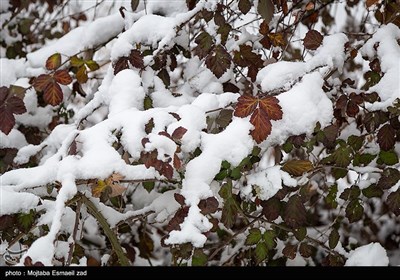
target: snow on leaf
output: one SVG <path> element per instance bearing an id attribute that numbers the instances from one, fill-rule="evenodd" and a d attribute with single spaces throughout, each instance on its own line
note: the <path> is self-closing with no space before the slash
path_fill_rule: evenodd
<path id="1" fill-rule="evenodd" d="M 315 50 L 322 44 L 323 38 L 323 37 L 318 31 L 314 30 L 309 30 L 311 31 L 308 31 L 304 39 L 303 43 L 305 48 L 311 50 Z"/>
<path id="2" fill-rule="evenodd" d="M 390 124 L 386 124 L 380 128 L 378 133 L 377 136 L 378 140 L 377 141 L 381 149 L 387 151 L 391 150 L 394 146 L 396 141 L 396 131 Z"/>
<path id="3" fill-rule="evenodd" d="M 264 110 L 257 108 L 252 115 L 250 119 L 250 123 L 254 126 L 254 128 L 250 133 L 254 140 L 259 144 L 265 140 L 271 132 L 272 126 L 267 114 Z"/>
<path id="4" fill-rule="evenodd" d="M 6 87 L 1 87 L 0 90 L 0 130 L 8 135 L 14 126 L 15 124 L 15 119 L 14 114 L 22 114 L 26 112 L 25 104 L 24 104 L 23 100 L 16 96 L 11 95 L 9 89 Z"/>
<path id="5" fill-rule="evenodd" d="M 279 103 L 279 101 L 276 97 L 270 96 L 266 96 L 268 97 L 260 98 L 259 103 L 260 109 L 264 110 L 267 114 L 270 119 L 274 120 L 278 120 L 282 119 L 283 112 L 281 106 L 277 103 Z"/>
<path id="6" fill-rule="evenodd" d="M 52 55 L 47 59 L 45 66 L 48 70 L 54 70 L 60 67 L 61 63 L 61 55 L 60 53 L 56 53 Z"/>
<path id="7" fill-rule="evenodd" d="M 254 111 L 258 104 L 258 98 L 255 97 L 250 95 L 243 95 L 238 98 L 238 102 L 235 109 L 234 113 L 234 117 L 235 116 L 243 118 L 248 116 Z"/>
<path id="8" fill-rule="evenodd" d="M 222 77 L 223 74 L 229 69 L 231 62 L 231 57 L 224 47 L 220 45 L 219 45 L 214 48 L 212 52 L 207 55 L 205 63 L 206 63 L 207 68 L 211 70 L 214 75 L 218 78 Z"/>
<path id="9" fill-rule="evenodd" d="M 61 88 L 59 84 L 53 81 L 53 82 L 48 83 L 45 89 L 44 90 L 43 98 L 46 103 L 51 105 L 54 106 L 55 106 L 61 103 L 63 99 L 63 93 Z"/>
<path id="10" fill-rule="evenodd" d="M 308 160 L 300 160 L 292 159 L 294 160 L 289 160 L 282 166 L 282 170 L 294 176 L 300 176 L 307 172 L 311 171 L 313 168 L 313 164 Z"/>
<path id="11" fill-rule="evenodd" d="M 59 84 L 66 85 L 70 84 L 72 82 L 72 78 L 71 77 L 66 70 L 57 70 L 54 74 L 54 78 Z"/>

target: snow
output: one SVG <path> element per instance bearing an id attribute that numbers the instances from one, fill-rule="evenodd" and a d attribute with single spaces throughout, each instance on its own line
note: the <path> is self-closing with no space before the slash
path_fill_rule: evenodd
<path id="1" fill-rule="evenodd" d="M 33 208 L 38 205 L 39 197 L 30 193 L 21 192 L 21 193 L 13 191 L 2 184 L 2 186 L 0 189 L 0 216 L 3 215 L 11 214 L 28 211 L 28 210 Z"/>
<path id="2" fill-rule="evenodd" d="M 23 76 L 25 72 L 25 59 L 14 59 L 0 58 L 0 86 L 8 86 L 15 83 L 15 82 L 18 78 Z"/>
<path id="3" fill-rule="evenodd" d="M 7 135 L 0 131 L 0 148 L 16 148 L 18 149 L 28 144 L 26 141 L 25 137 L 19 130 L 13 129 L 12 129 L 10 133 Z"/>
<path id="4" fill-rule="evenodd" d="M 360 247 L 350 252 L 349 257 L 346 262 L 344 266 L 388 266 L 389 260 L 385 249 L 378 243 L 371 243 Z"/>

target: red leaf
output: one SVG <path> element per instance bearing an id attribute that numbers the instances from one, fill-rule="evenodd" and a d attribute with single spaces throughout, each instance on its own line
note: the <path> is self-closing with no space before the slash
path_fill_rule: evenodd
<path id="1" fill-rule="evenodd" d="M 1 107 L 0 110 L 0 129 L 4 134 L 8 135 L 14 126 L 15 124 L 15 119 L 13 115 L 10 111 L 5 108 Z"/>
<path id="2" fill-rule="evenodd" d="M 257 108 L 252 115 L 250 121 L 250 123 L 254 125 L 254 129 L 250 133 L 255 141 L 259 144 L 265 140 L 271 132 L 272 126 L 267 114 L 264 110 Z"/>
<path id="3" fill-rule="evenodd" d="M 47 59 L 45 67 L 49 70 L 53 70 L 59 68 L 61 64 L 61 57 L 60 53 L 56 53 L 52 55 Z"/>
<path id="4" fill-rule="evenodd" d="M 208 197 L 210 198 L 200 200 L 198 206 L 201 210 L 201 213 L 204 215 L 215 213 L 218 209 L 219 204 L 217 199 L 214 197 Z"/>
<path id="5" fill-rule="evenodd" d="M 55 82 L 52 82 L 47 85 L 44 91 L 43 97 L 45 102 L 53 106 L 59 105 L 62 102 L 63 98 L 63 94 L 60 85 Z"/>
<path id="6" fill-rule="evenodd" d="M 66 85 L 70 84 L 72 82 L 72 78 L 71 77 L 66 70 L 58 70 L 54 73 L 54 77 L 55 79 L 59 84 Z"/>
<path id="7" fill-rule="evenodd" d="M 22 114 L 26 112 L 26 108 L 22 99 L 16 96 L 12 96 L 12 95 L 7 87 L 1 87 L 0 90 L 0 130 L 7 135 L 10 133 L 15 124 L 15 119 L 14 114 Z"/>
<path id="8" fill-rule="evenodd" d="M 122 57 L 117 60 L 117 61 L 114 65 L 114 75 L 116 75 L 121 71 L 129 68 L 129 64 L 128 63 L 129 59 L 126 57 Z"/>
<path id="9" fill-rule="evenodd" d="M 389 124 L 385 124 L 384 126 L 380 128 L 378 133 L 377 136 L 377 141 L 381 149 L 386 151 L 390 150 L 394 147 L 396 140 L 395 141 L 396 134 L 396 130 Z"/>
<path id="10" fill-rule="evenodd" d="M 183 195 L 176 193 L 174 195 L 175 200 L 182 206 L 185 205 L 185 199 Z"/>
<path id="11" fill-rule="evenodd" d="M 259 100 L 260 108 L 261 109 L 265 111 L 270 119 L 274 120 L 278 120 L 282 119 L 283 112 L 281 106 L 277 103 L 279 103 L 279 100 L 277 98 L 270 96 L 266 97 L 265 97 Z"/>
<path id="12" fill-rule="evenodd" d="M 316 50 L 321 44 L 323 40 L 323 37 L 318 31 L 314 30 L 309 30 L 311 31 L 308 31 L 304 39 L 303 43 L 305 48 L 311 50 Z"/>
<path id="13" fill-rule="evenodd" d="M 181 169 L 182 165 L 181 161 L 177 155 L 175 154 L 174 153 L 173 164 L 174 168 L 178 170 Z"/>
<path id="14" fill-rule="evenodd" d="M 139 68 L 140 69 L 144 68 L 144 65 L 143 56 L 140 51 L 136 50 L 132 50 L 129 57 L 129 60 L 133 67 Z"/>
<path id="15" fill-rule="evenodd" d="M 176 128 L 172 134 L 172 138 L 174 139 L 181 140 L 184 135 L 187 131 L 187 129 L 183 127 L 179 126 L 181 127 Z"/>
<path id="16" fill-rule="evenodd" d="M 46 74 L 41 74 L 43 75 L 40 75 L 36 78 L 35 79 L 33 85 L 36 91 L 44 91 L 44 90 L 48 84 L 53 82 L 54 81 L 52 77 L 51 76 Z"/>
<path id="17" fill-rule="evenodd" d="M 171 180 L 173 177 L 173 168 L 170 164 L 163 162 L 162 166 L 161 164 L 161 169 L 157 169 L 161 175 L 163 175 L 169 180 Z"/>
<path id="18" fill-rule="evenodd" d="M 13 114 L 22 114 L 26 112 L 25 104 L 24 104 L 23 100 L 15 96 L 13 96 L 9 98 L 8 99 L 4 105 L 8 107 Z"/>
<path id="19" fill-rule="evenodd" d="M 249 116 L 255 109 L 258 103 L 258 99 L 256 97 L 249 95 L 244 95 L 240 96 L 234 112 L 234 116 L 240 117 L 243 118 Z"/>

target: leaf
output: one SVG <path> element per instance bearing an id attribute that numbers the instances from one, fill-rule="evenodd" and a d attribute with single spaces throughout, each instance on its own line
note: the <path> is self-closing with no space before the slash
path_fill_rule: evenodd
<path id="1" fill-rule="evenodd" d="M 245 241 L 245 245 L 253 245 L 257 243 L 261 240 L 262 236 L 260 229 L 256 228 L 253 228 L 249 230 L 249 234 L 247 236 Z"/>
<path id="2" fill-rule="evenodd" d="M 259 103 L 260 109 L 264 110 L 267 114 L 270 119 L 274 120 L 278 120 L 282 119 L 283 112 L 281 106 L 277 103 L 279 103 L 279 100 L 275 97 L 271 96 L 267 96 L 259 100 Z"/>
<path id="3" fill-rule="evenodd" d="M 376 186 L 378 185 L 374 184 L 373 184 L 368 187 L 362 190 L 363 195 L 368 198 L 377 197 L 382 197 L 383 193 L 382 189 Z"/>
<path id="4" fill-rule="evenodd" d="M 131 0 L 131 6 L 132 12 L 135 12 L 138 7 L 138 6 L 140 2 L 140 0 Z"/>
<path id="5" fill-rule="evenodd" d="M 399 161 L 399 159 L 395 151 L 391 150 L 392 151 L 387 151 L 381 150 L 379 154 L 379 160 L 381 160 L 384 164 L 389 165 L 393 165 L 398 163 Z"/>
<path id="6" fill-rule="evenodd" d="M 88 68 L 92 71 L 95 71 L 99 69 L 100 67 L 96 61 L 90 60 L 86 60 L 85 63 Z"/>
<path id="7" fill-rule="evenodd" d="M 366 0 L 366 7 L 369 8 L 373 5 L 377 4 L 379 1 L 380 0 Z"/>
<path id="8" fill-rule="evenodd" d="M 181 126 L 177 128 L 176 128 L 172 134 L 171 136 L 172 138 L 177 140 L 181 140 L 183 136 L 184 136 L 187 131 L 187 129 Z"/>
<path id="9" fill-rule="evenodd" d="M 0 87 L 0 129 L 4 134 L 8 135 L 14 126 L 15 124 L 15 119 L 14 114 L 22 114 L 26 112 L 26 108 L 23 100 L 20 98 L 11 94 L 8 88 L 3 86 L 4 87 Z"/>
<path id="10" fill-rule="evenodd" d="M 40 75 L 36 78 L 34 80 L 33 85 L 36 91 L 44 91 L 44 90 L 48 84 L 54 82 L 54 80 L 51 76 L 46 74 L 41 74 L 43 75 Z"/>
<path id="11" fill-rule="evenodd" d="M 298 160 L 295 159 L 287 161 L 284 165 L 283 165 L 281 169 L 294 176 L 300 176 L 309 171 L 313 170 L 313 163 L 308 160 Z"/>
<path id="12" fill-rule="evenodd" d="M 175 152 L 173 160 L 173 167 L 178 170 L 180 170 L 182 167 L 182 163 L 177 154 Z"/>
<path id="13" fill-rule="evenodd" d="M 200 200 L 198 206 L 201 210 L 201 214 L 205 215 L 215 213 L 218 209 L 219 204 L 217 199 L 214 197 L 208 197 L 210 198 Z"/>
<path id="14" fill-rule="evenodd" d="M 87 70 L 85 66 L 83 64 L 82 66 L 78 68 L 78 70 L 76 74 L 77 81 L 81 84 L 86 83 L 88 79 Z"/>
<path id="15" fill-rule="evenodd" d="M 298 241 L 303 241 L 307 234 L 307 229 L 305 227 L 301 227 L 293 231 L 294 236 L 295 236 Z"/>
<path id="16" fill-rule="evenodd" d="M 17 219 L 18 225 L 22 228 L 24 232 L 28 232 L 32 225 L 33 225 L 35 216 L 35 211 L 31 209 L 29 213 L 22 213 L 18 214 Z"/>
<path id="17" fill-rule="evenodd" d="M 353 151 L 357 151 L 361 149 L 363 144 L 364 140 L 365 137 L 361 136 L 358 136 L 352 135 L 348 137 L 347 141 L 348 145 L 350 145 L 352 147 Z"/>
<path id="18" fill-rule="evenodd" d="M 54 78 L 59 84 L 66 85 L 70 84 L 72 81 L 72 79 L 68 72 L 65 70 L 57 70 L 54 74 Z"/>
<path id="19" fill-rule="evenodd" d="M 101 195 L 105 190 L 108 187 L 104 180 L 98 180 L 96 184 L 92 185 L 91 192 L 93 197 L 99 198 Z"/>
<path id="20" fill-rule="evenodd" d="M 303 44 L 305 48 L 311 50 L 315 50 L 322 44 L 323 38 L 323 37 L 318 31 L 314 30 L 311 30 L 307 32 L 305 37 L 303 41 Z"/>
<path id="21" fill-rule="evenodd" d="M 282 251 L 282 254 L 288 258 L 293 260 L 296 256 L 297 252 L 297 245 L 295 245 L 287 244 Z"/>
<path id="22" fill-rule="evenodd" d="M 196 248 L 194 251 L 192 258 L 192 265 L 195 266 L 204 266 L 206 265 L 208 260 L 208 256 L 204 253 L 202 249 Z"/>
<path id="23" fill-rule="evenodd" d="M 222 109 L 219 114 L 215 121 L 217 125 L 218 125 L 222 128 L 226 128 L 230 123 L 232 121 L 233 111 L 234 110 L 228 109 Z"/>
<path id="24" fill-rule="evenodd" d="M 238 98 L 238 102 L 235 109 L 234 114 L 234 116 L 243 118 L 248 116 L 254 111 L 258 104 L 258 98 L 255 97 L 250 95 L 243 95 Z"/>
<path id="25" fill-rule="evenodd" d="M 272 197 L 266 201 L 261 203 L 262 208 L 263 206 L 262 212 L 266 219 L 271 222 L 275 220 L 279 217 L 280 213 L 281 205 L 280 200 L 274 197 Z"/>
<path id="26" fill-rule="evenodd" d="M 222 212 L 221 221 L 227 228 L 232 228 L 236 220 L 236 218 L 238 211 L 236 204 L 233 198 L 231 197 L 229 197 L 225 202 Z"/>
<path id="27" fill-rule="evenodd" d="M 397 216 L 399 216 L 400 214 L 400 190 L 399 188 L 396 192 L 392 192 L 387 198 L 386 202 L 390 210 L 391 211 Z"/>
<path id="28" fill-rule="evenodd" d="M 332 229 L 332 230 L 329 236 L 329 247 L 330 249 L 334 249 L 337 245 L 339 241 L 340 237 L 339 232 L 338 233 L 337 229 Z"/>
<path id="29" fill-rule="evenodd" d="M 385 168 L 379 180 L 378 179 L 377 187 L 379 187 L 381 189 L 388 189 L 395 185 L 400 179 L 400 171 L 396 169 L 392 168 Z"/>
<path id="30" fill-rule="evenodd" d="M 345 212 L 348 219 L 350 223 L 353 223 L 358 221 L 362 218 L 364 210 L 363 206 L 360 203 L 358 199 L 355 199 L 351 201 L 350 202 L 347 206 Z"/>
<path id="31" fill-rule="evenodd" d="M 284 212 L 283 218 L 286 224 L 292 228 L 298 228 L 305 225 L 307 221 L 307 213 L 305 208 L 300 197 L 298 195 L 294 195 L 289 198 L 289 199 L 286 205 Z"/>
<path id="32" fill-rule="evenodd" d="M 45 66 L 48 70 L 53 70 L 59 68 L 61 64 L 61 55 L 60 53 L 56 53 L 52 55 L 47 59 Z"/>
<path id="33" fill-rule="evenodd" d="M 268 254 L 268 250 L 267 245 L 263 242 L 259 242 L 256 247 L 255 250 L 255 256 L 258 262 L 259 263 L 263 261 L 267 258 Z"/>
<path id="34" fill-rule="evenodd" d="M 252 47 L 248 45 L 243 44 L 239 46 L 239 51 L 235 51 L 234 54 L 234 61 L 237 65 L 242 67 L 253 66 L 258 69 L 262 67 L 263 67 L 263 61 L 261 55 L 259 54 L 254 53 Z"/>
<path id="35" fill-rule="evenodd" d="M 149 181 L 151 182 L 144 182 L 142 183 L 144 190 L 145 188 L 148 193 L 149 193 L 154 189 L 155 183 L 154 181 Z"/>
<path id="36" fill-rule="evenodd" d="M 246 14 L 250 11 L 251 7 L 251 3 L 250 0 L 239 0 L 238 7 L 240 11 L 244 14 Z"/>
<path id="37" fill-rule="evenodd" d="M 59 84 L 54 81 L 49 83 L 48 84 L 44 90 L 43 98 L 46 103 L 51 105 L 54 106 L 59 105 L 63 100 L 63 93 L 61 88 Z"/>
<path id="38" fill-rule="evenodd" d="M 128 65 L 129 59 L 126 57 L 120 57 L 114 65 L 114 75 L 116 75 L 121 71 L 129 68 L 129 63 Z"/>
<path id="39" fill-rule="evenodd" d="M 147 96 L 144 98 L 143 105 L 145 110 L 147 110 L 153 108 L 153 102 L 151 98 L 152 97 Z"/>
<path id="40" fill-rule="evenodd" d="M 229 69 L 231 62 L 231 57 L 224 47 L 220 45 L 217 45 L 211 53 L 207 55 L 205 62 L 208 69 L 210 69 L 213 74 L 218 78 L 222 77 L 223 74 Z"/>
<path id="41" fill-rule="evenodd" d="M 271 20 L 273 16 L 274 12 L 274 6 L 271 0 L 259 0 L 257 8 L 257 11 L 268 24 Z"/>
<path id="42" fill-rule="evenodd" d="M 230 198 L 232 195 L 232 183 L 233 182 L 229 181 L 228 182 L 222 185 L 221 188 L 218 193 L 221 197 L 221 198 L 226 199 Z"/>
<path id="43" fill-rule="evenodd" d="M 163 82 L 166 87 L 169 87 L 170 85 L 170 76 L 167 70 L 165 69 L 163 69 L 159 71 L 157 75 Z"/>
<path id="44" fill-rule="evenodd" d="M 129 56 L 129 61 L 132 65 L 132 66 L 137 68 L 139 69 L 143 69 L 144 67 L 144 65 L 143 56 L 139 50 L 132 50 Z"/>
<path id="45" fill-rule="evenodd" d="M 346 189 L 341 193 L 340 198 L 344 200 L 353 200 L 358 198 L 361 193 L 361 192 L 358 186 L 351 186 L 351 187 Z"/>
<path id="46" fill-rule="evenodd" d="M 311 257 L 314 253 L 315 251 L 315 247 L 312 246 L 305 242 L 302 242 L 299 247 L 299 252 L 302 257 L 307 258 Z"/>
<path id="47" fill-rule="evenodd" d="M 204 31 L 198 35 L 195 39 L 195 43 L 197 43 L 197 45 L 193 50 L 196 55 L 199 56 L 200 59 L 202 59 L 208 55 L 213 47 L 213 39 L 210 34 Z"/>
<path id="48" fill-rule="evenodd" d="M 176 193 L 174 194 L 174 198 L 181 206 L 185 205 L 185 200 L 184 196 L 178 193 Z"/>
<path id="49" fill-rule="evenodd" d="M 276 234 L 274 230 L 268 230 L 264 232 L 263 236 L 263 240 L 264 240 L 266 245 L 267 245 L 268 250 L 273 250 L 276 246 L 277 245 L 276 240 Z"/>
<path id="50" fill-rule="evenodd" d="M 390 124 L 386 124 L 380 128 L 378 133 L 377 136 L 377 142 L 382 150 L 387 151 L 391 150 L 394 146 L 396 141 L 396 131 Z"/>
<path id="51" fill-rule="evenodd" d="M 332 154 L 334 162 L 335 162 L 336 166 L 344 168 L 348 167 L 349 163 L 350 165 L 351 160 L 350 156 L 351 152 L 349 147 L 340 147 Z"/>
<path id="52" fill-rule="evenodd" d="M 250 119 L 250 123 L 254 126 L 254 128 L 250 133 L 253 138 L 256 142 L 258 144 L 259 144 L 265 140 L 271 132 L 272 126 L 267 114 L 264 110 L 257 108 L 253 113 Z"/>

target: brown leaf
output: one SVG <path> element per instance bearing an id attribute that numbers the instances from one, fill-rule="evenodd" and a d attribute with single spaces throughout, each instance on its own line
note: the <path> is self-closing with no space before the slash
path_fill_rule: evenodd
<path id="1" fill-rule="evenodd" d="M 180 159 L 179 158 L 175 152 L 173 160 L 173 165 L 175 169 L 180 170 L 182 168 L 182 164 Z"/>
<path id="2" fill-rule="evenodd" d="M 297 245 L 295 245 L 287 244 L 282 251 L 282 254 L 288 258 L 293 260 L 296 256 L 297 252 Z"/>
<path id="3" fill-rule="evenodd" d="M 392 192 L 387 198 L 386 202 L 390 210 L 397 216 L 399 216 L 400 214 L 400 190 L 399 188 L 396 192 Z"/>
<path id="4" fill-rule="evenodd" d="M 278 218 L 280 214 L 281 204 L 279 199 L 273 197 L 273 198 L 268 199 L 267 201 L 261 202 L 261 206 L 263 207 L 262 212 L 265 217 L 268 221 L 273 221 Z"/>
<path id="5" fill-rule="evenodd" d="M 244 14 L 246 14 L 250 11 L 252 2 L 251 4 L 250 0 L 239 0 L 238 7 L 240 11 Z"/>
<path id="6" fill-rule="evenodd" d="M 200 200 L 198 206 L 201 210 L 201 213 L 204 215 L 215 213 L 218 209 L 218 204 L 219 206 L 218 200 L 214 197 L 208 197 L 210 198 Z"/>
<path id="7" fill-rule="evenodd" d="M 366 0 L 366 7 L 369 8 L 373 5 L 378 3 L 380 1 L 378 0 Z"/>
<path id="8" fill-rule="evenodd" d="M 396 131 L 390 124 L 386 124 L 380 128 L 378 133 L 377 136 L 377 142 L 382 150 L 387 151 L 391 150 L 394 146 L 396 142 Z"/>
<path id="9" fill-rule="evenodd" d="M 185 205 L 185 199 L 183 195 L 176 193 L 174 195 L 175 200 L 182 206 Z"/>
<path id="10" fill-rule="evenodd" d="M 117 60 L 117 61 L 114 65 L 114 75 L 116 75 L 121 71 L 129 68 L 129 63 L 128 65 L 129 59 L 126 57 L 122 57 Z"/>
<path id="11" fill-rule="evenodd" d="M 238 98 L 238 102 L 235 109 L 234 113 L 234 117 L 235 116 L 243 118 L 248 116 L 254 111 L 258 104 L 258 98 L 255 97 L 250 95 L 243 95 Z"/>
<path id="12" fill-rule="evenodd" d="M 263 35 L 267 35 L 269 32 L 269 27 L 268 23 L 264 20 L 260 25 L 259 29 L 259 33 Z"/>
<path id="13" fill-rule="evenodd" d="M 254 126 L 254 129 L 250 133 L 255 141 L 259 144 L 265 140 L 271 132 L 272 126 L 267 114 L 264 110 L 257 108 L 253 113 L 250 119 L 250 123 Z"/>
<path id="14" fill-rule="evenodd" d="M 43 98 L 46 103 L 51 105 L 54 106 L 59 105 L 63 100 L 63 93 L 59 84 L 54 81 L 49 83 L 48 83 L 45 89 L 44 90 Z"/>
<path id="15" fill-rule="evenodd" d="M 213 47 L 214 46 L 213 39 L 210 34 L 204 31 L 205 32 L 200 33 L 195 39 L 195 43 L 197 43 L 197 45 L 193 50 L 196 55 L 199 56 L 200 59 L 202 59 L 208 55 Z"/>
<path id="16" fill-rule="evenodd" d="M 229 69 L 231 62 L 231 58 L 230 54 L 226 51 L 224 47 L 220 45 L 217 45 L 212 52 L 207 55 L 205 62 L 208 69 L 210 69 L 213 74 L 218 78 L 222 77 L 223 74 Z"/>
<path id="17" fill-rule="evenodd" d="M 307 214 L 306 209 L 299 195 L 294 195 L 289 198 L 289 199 L 286 205 L 284 213 L 283 218 L 286 224 L 292 228 L 298 228 L 306 224 L 307 219 Z"/>
<path id="18" fill-rule="evenodd" d="M 187 131 L 187 129 L 181 126 L 177 128 L 176 128 L 172 134 L 171 136 L 172 138 L 177 140 L 181 140 L 183 136 L 184 136 Z"/>
<path id="19" fill-rule="evenodd" d="M 61 64 L 61 57 L 60 53 L 56 53 L 52 55 L 47 59 L 45 66 L 48 70 L 53 70 L 59 68 Z"/>
<path id="20" fill-rule="evenodd" d="M 51 76 L 46 74 L 41 74 L 43 75 L 40 75 L 36 78 L 34 80 L 33 85 L 36 91 L 44 91 L 44 90 L 49 83 L 53 83 L 54 81 L 54 80 Z"/>
<path id="21" fill-rule="evenodd" d="M 294 160 L 289 160 L 282 166 L 282 170 L 294 176 L 300 176 L 304 174 L 306 172 L 313 170 L 313 164 L 308 160 L 300 160 L 292 159 Z"/>
<path id="22" fill-rule="evenodd" d="M 136 50 L 132 50 L 129 56 L 129 60 L 133 67 L 140 69 L 144 68 L 144 65 L 143 56 L 140 51 Z"/>
<path id="23" fill-rule="evenodd" d="M 82 66 L 78 68 L 78 70 L 76 74 L 76 78 L 79 83 L 82 84 L 86 83 L 88 79 L 87 70 L 85 66 L 83 64 Z"/>
<path id="24" fill-rule="evenodd" d="M 281 106 L 277 103 L 279 103 L 279 101 L 276 97 L 268 96 L 259 100 L 260 109 L 265 111 L 270 119 L 274 120 L 278 120 L 282 119 L 283 112 Z"/>
<path id="25" fill-rule="evenodd" d="M 70 84 L 72 81 L 72 79 L 68 72 L 65 70 L 57 70 L 54 74 L 54 78 L 59 84 L 66 85 Z"/>
<path id="26" fill-rule="evenodd" d="M 257 8 L 257 11 L 268 24 L 271 20 L 273 16 L 274 12 L 274 6 L 271 0 L 259 0 Z"/>
<path id="27" fill-rule="evenodd" d="M 323 40 L 323 37 L 318 31 L 314 30 L 309 30 L 311 31 L 308 31 L 304 39 L 303 43 L 305 48 L 311 50 L 316 50 L 321 44 Z"/>

